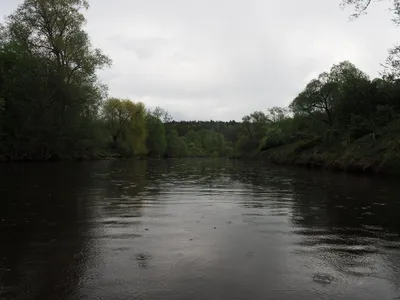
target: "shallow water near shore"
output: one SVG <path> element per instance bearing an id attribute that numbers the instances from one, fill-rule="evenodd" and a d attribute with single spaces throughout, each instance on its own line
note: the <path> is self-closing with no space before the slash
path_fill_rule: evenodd
<path id="1" fill-rule="evenodd" d="M 4 164 L 0 169 L 0 299 L 263 299 L 398 299 L 400 295 L 400 187 L 397 179 L 341 174 L 241 161 L 217 159 L 187 159 L 181 160 L 120 161 Z"/>

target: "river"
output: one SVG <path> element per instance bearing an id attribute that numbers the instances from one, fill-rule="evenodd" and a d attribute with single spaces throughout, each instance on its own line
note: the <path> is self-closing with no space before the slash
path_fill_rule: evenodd
<path id="1" fill-rule="evenodd" d="M 400 185 L 398 179 L 361 176 L 220 159 L 189 159 L 187 160 L 121 161 L 1 164 L 0 170 L 0 299 L 36 299 L 40 300 L 71 299 L 121 300 L 130 299 L 208 299 L 305 299 L 400 299 Z"/>

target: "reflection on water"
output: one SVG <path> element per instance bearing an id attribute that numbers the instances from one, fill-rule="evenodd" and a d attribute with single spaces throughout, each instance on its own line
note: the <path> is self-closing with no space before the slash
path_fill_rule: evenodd
<path id="1" fill-rule="evenodd" d="M 373 178 L 224 160 L 170 160 L 166 161 L 119 161 L 72 163 L 2 165 L 0 169 L 0 299 L 282 299 L 394 299 L 400 297 L 400 201 L 398 180 Z"/>

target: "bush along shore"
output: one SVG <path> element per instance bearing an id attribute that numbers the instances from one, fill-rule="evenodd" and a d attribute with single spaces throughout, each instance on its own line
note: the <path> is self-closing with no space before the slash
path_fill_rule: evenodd
<path id="1" fill-rule="evenodd" d="M 326 169 L 352 172 L 373 173 L 400 174 L 400 138 L 393 136 L 382 136 L 377 139 L 371 135 L 358 139 L 353 143 L 344 148 L 334 147 L 330 148 L 315 141 L 302 141 L 268 150 L 260 153 L 262 158 L 275 163 L 297 165 L 309 167 L 325 168 Z"/>

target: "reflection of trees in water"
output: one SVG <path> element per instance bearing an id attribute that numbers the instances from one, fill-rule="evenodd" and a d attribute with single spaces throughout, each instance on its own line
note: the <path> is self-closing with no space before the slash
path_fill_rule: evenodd
<path id="1" fill-rule="evenodd" d="M 115 161 L 90 163 L 32 164 L 18 164 L 3 166 L 0 171 L 0 232 L 2 237 L 0 252 L 0 288 L 7 293 L 7 288 L 12 287 L 8 295 L 13 299 L 35 299 L 79 297 L 80 289 L 84 284 L 86 269 L 96 263 L 98 252 L 95 244 L 100 226 L 96 222 L 100 219 L 123 217 L 141 217 L 145 201 L 162 201 L 163 197 L 156 196 L 170 187 L 195 186 L 218 193 L 220 188 L 244 192 L 240 206 L 268 210 L 277 216 L 281 213 L 288 215 L 294 227 L 294 234 L 301 237 L 300 250 L 314 258 L 322 259 L 341 272 L 358 276 L 364 276 L 377 265 L 376 256 L 385 257 L 386 274 L 396 282 L 400 269 L 398 234 L 400 233 L 398 213 L 400 208 L 398 201 L 400 186 L 388 180 L 305 170 L 292 168 L 274 167 L 257 163 L 214 159 L 189 159 L 183 160 Z"/>
<path id="2" fill-rule="evenodd" d="M 399 233 L 399 220 L 396 215 L 399 208 L 395 201 L 398 188 L 395 184 L 374 178 L 337 174 L 293 168 L 277 167 L 248 162 L 206 159 L 197 159 L 177 160 L 168 160 L 141 162 L 113 162 L 109 180 L 106 184 L 106 195 L 110 203 L 104 207 L 110 217 L 128 209 L 124 207 L 117 208 L 121 203 L 121 197 L 132 203 L 137 200 L 135 211 L 140 212 L 143 204 L 143 198 L 161 201 L 156 195 L 172 187 L 201 187 L 203 195 L 207 189 L 217 194 L 220 188 L 234 187 L 237 191 L 243 190 L 242 201 L 238 204 L 246 207 L 266 209 L 272 215 L 289 214 L 291 222 L 295 227 L 294 234 L 301 237 L 300 249 L 312 257 L 324 260 L 334 268 L 344 273 L 359 276 L 369 275 L 376 266 L 374 259 L 389 240 L 398 238 L 393 235 Z M 391 262 L 392 277 L 398 274 L 399 262 L 394 254 L 387 256 L 386 260 Z"/>
<path id="3" fill-rule="evenodd" d="M 167 166 L 167 171 L 171 177 L 177 180 L 181 179 L 186 180 L 190 180 L 192 179 L 197 180 L 201 183 L 205 183 L 210 182 L 218 178 L 223 174 L 227 173 L 231 167 L 231 165 L 228 160 L 220 159 L 188 159 L 176 160 L 172 159 L 165 162 Z"/>
<path id="4" fill-rule="evenodd" d="M 142 210 L 145 198 L 150 199 L 157 200 L 157 195 L 161 192 L 163 183 L 169 178 L 170 167 L 166 160 L 127 160 L 125 161 L 116 161 L 110 162 L 109 171 L 104 178 L 103 186 L 105 195 L 102 200 L 101 206 L 101 210 L 105 217 L 138 217 L 142 216 Z"/>
<path id="5" fill-rule="evenodd" d="M 301 237 L 300 248 L 301 255 L 307 255 L 322 260 L 341 273 L 353 276 L 374 276 L 374 272 L 383 273 L 400 287 L 398 276 L 400 269 L 399 244 L 400 222 L 398 215 L 400 204 L 397 199 L 400 191 L 400 187 L 395 180 L 345 174 L 336 174 L 328 172 L 294 168 L 277 167 L 248 163 L 237 162 L 228 167 L 229 178 L 233 181 L 240 182 L 250 197 L 243 197 L 244 201 L 240 204 L 246 207 L 267 209 L 270 215 L 286 215 L 289 210 L 290 222 L 295 226 L 293 233 Z"/>
<path id="6" fill-rule="evenodd" d="M 292 183 L 294 194 L 294 216 L 298 216 L 302 218 L 293 218 L 293 223 L 299 226 L 324 228 L 342 233 L 345 236 L 364 232 L 368 235 L 370 233 L 367 228 L 378 228 L 395 233 L 399 233 L 399 219 L 391 212 L 398 209 L 398 205 L 395 200 L 397 193 L 395 189 L 400 189 L 395 186 L 388 188 L 390 185 L 376 179 L 364 177 L 360 177 L 341 174 L 329 174 L 317 172 L 318 173 L 312 173 L 307 177 L 295 177 Z"/>
<path id="7" fill-rule="evenodd" d="M 297 228 L 294 232 L 303 237 L 300 244 L 305 252 L 313 256 L 324 260 L 341 273 L 356 276 L 373 276 L 375 272 L 385 272 L 387 276 L 395 278 L 400 266 L 399 258 L 387 253 L 387 247 L 394 239 L 398 244 L 399 220 L 394 211 L 399 211 L 400 207 L 396 200 L 400 188 L 390 180 L 382 181 L 377 178 L 366 177 L 342 174 L 333 174 L 322 172 L 313 172 L 301 177 L 295 176 L 292 183 L 294 194 L 294 201 L 292 222 Z M 391 275 L 382 268 L 382 260 L 390 260 L 393 267 Z"/>
<path id="8" fill-rule="evenodd" d="M 157 168 L 158 170 L 148 175 L 152 177 L 152 190 L 162 188 L 164 191 L 170 188 L 177 188 L 194 187 L 202 189 L 203 194 L 207 194 L 207 188 L 213 191 L 230 179 L 229 177 L 232 173 L 232 166 L 230 160 L 218 159 L 167 159 L 169 160 L 155 161 L 150 161 L 151 169 Z M 159 171 L 162 171 L 161 176 L 154 174 Z"/>
<path id="9" fill-rule="evenodd" d="M 256 208 L 269 208 L 271 215 L 279 215 L 286 214 L 287 209 L 291 207 L 292 203 L 292 193 L 290 170 L 285 168 L 279 169 L 274 168 L 269 165 L 264 165 L 257 163 L 238 162 L 235 166 L 235 171 L 231 176 L 232 180 L 240 182 L 246 190 L 246 194 L 251 194 L 251 198 L 244 203 L 244 206 Z"/>
<path id="10" fill-rule="evenodd" d="M 85 194 L 86 188 L 94 188 L 94 182 L 91 175 L 95 165 L 85 164 L 46 164 L 19 164 L 3 166 L 0 175 L 3 188 L 0 192 L 0 221 L 0 228 L 2 243 L 0 250 L 0 280 L 3 296 L 12 299 L 66 299 L 77 291 L 84 276 L 86 266 L 96 255 L 91 238 L 91 230 L 89 222 L 91 211 L 85 207 L 90 206 L 96 195 Z"/>
<path id="11" fill-rule="evenodd" d="M 112 217 L 124 215 L 129 215 L 133 217 L 137 217 L 141 216 L 142 200 L 138 195 L 143 191 L 148 183 L 148 161 L 138 161 L 129 160 L 125 161 L 114 161 L 110 162 L 109 170 L 103 181 L 104 187 L 104 197 L 98 205 L 103 217 Z"/>

